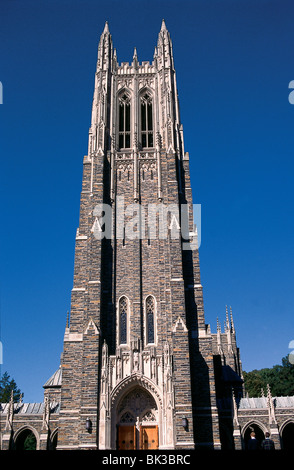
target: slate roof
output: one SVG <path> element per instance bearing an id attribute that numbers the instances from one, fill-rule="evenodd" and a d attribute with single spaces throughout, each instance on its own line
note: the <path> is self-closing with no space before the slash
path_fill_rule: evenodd
<path id="1" fill-rule="evenodd" d="M 238 408 L 241 409 L 256 409 L 267 408 L 267 398 L 265 397 L 262 397 L 258 398 L 241 398 Z M 291 397 L 272 397 L 275 408 L 294 408 L 294 396 L 289 396 Z"/>
<path id="2" fill-rule="evenodd" d="M 57 370 L 47 381 L 43 386 L 43 388 L 54 387 L 61 387 L 62 379 L 62 370 L 61 365 Z"/>
<path id="3" fill-rule="evenodd" d="M 38 415 L 42 415 L 44 412 L 44 402 L 42 403 L 14 403 L 14 415 L 31 414 Z M 50 413 L 59 413 L 60 407 L 60 403 L 56 402 L 52 402 L 51 404 L 50 402 Z M 3 414 L 7 414 L 8 409 L 9 407 L 9 403 L 1 403 L 0 406 L 0 413 Z"/>
<path id="4" fill-rule="evenodd" d="M 267 397 L 256 397 L 252 398 L 242 398 L 237 401 L 237 406 L 239 410 L 265 409 L 267 408 Z M 285 397 L 274 397 L 272 398 L 274 405 L 275 409 L 294 409 L 294 396 L 287 396 Z M 232 402 L 230 397 L 225 398 L 217 399 L 217 403 L 218 409 L 223 411 L 232 409 Z"/>
<path id="5" fill-rule="evenodd" d="M 19 415 L 25 414 L 42 415 L 44 412 L 44 402 L 39 403 L 14 403 L 14 415 L 21 414 Z M 57 387 L 61 387 L 62 377 L 62 370 L 60 366 L 59 368 L 46 382 L 43 387 L 44 388 Z M 50 403 L 50 413 L 59 413 L 60 407 L 60 403 L 54 401 Z M 0 414 L 7 414 L 8 409 L 9 407 L 9 403 L 0 403 Z"/>

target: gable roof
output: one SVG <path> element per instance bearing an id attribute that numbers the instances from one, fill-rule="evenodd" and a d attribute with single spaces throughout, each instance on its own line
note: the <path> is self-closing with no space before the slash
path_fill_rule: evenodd
<path id="1" fill-rule="evenodd" d="M 43 386 L 43 388 L 56 387 L 61 387 L 62 379 L 62 370 L 61 365 L 55 372 L 46 382 Z"/>

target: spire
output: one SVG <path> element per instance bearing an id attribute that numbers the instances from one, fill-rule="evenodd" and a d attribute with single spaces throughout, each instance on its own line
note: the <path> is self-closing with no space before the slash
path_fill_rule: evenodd
<path id="1" fill-rule="evenodd" d="M 234 426 L 239 426 L 238 415 L 238 409 L 235 395 L 234 390 L 232 387 L 232 394 L 233 412 L 233 418 Z"/>
<path id="2" fill-rule="evenodd" d="M 218 317 L 217 318 L 217 343 L 218 355 L 219 353 L 222 357 L 223 355 L 223 351 L 221 339 L 221 325 L 220 325 Z"/>
<path id="3" fill-rule="evenodd" d="M 269 423 L 270 425 L 274 423 L 275 424 L 276 424 L 275 409 L 275 407 L 271 392 L 269 384 L 267 384 L 267 403 L 269 415 Z"/>
<path id="4" fill-rule="evenodd" d="M 117 67 L 116 57 L 114 60 L 112 37 L 109 31 L 108 22 L 106 22 L 102 33 L 99 40 L 97 62 L 92 106 L 91 125 L 89 132 L 88 147 L 88 156 L 92 155 L 95 151 L 99 157 L 103 154 L 106 143 L 106 139 L 105 124 L 107 120 L 107 110 L 105 104 L 107 102 L 111 87 L 110 84 L 111 80 L 110 79 L 112 69 Z M 91 181 L 90 191 L 92 192 L 93 186 Z"/>
<path id="5" fill-rule="evenodd" d="M 221 333 L 221 325 L 220 325 L 218 317 L 217 318 L 217 332 L 220 333 Z"/>
<path id="6" fill-rule="evenodd" d="M 232 308 L 230 305 L 230 315 L 231 329 L 232 333 L 235 333 L 234 321 L 233 320 Z"/>
<path id="7" fill-rule="evenodd" d="M 226 315 L 225 328 L 227 336 L 228 346 L 228 352 L 229 354 L 233 354 L 232 343 L 232 334 L 231 336 L 232 331 L 230 326 L 228 310 L 227 305 L 226 308 Z"/>
<path id="8" fill-rule="evenodd" d="M 173 59 L 172 44 L 169 32 L 168 31 L 164 20 L 163 18 L 160 31 L 158 37 L 157 48 L 159 63 L 159 68 L 169 68 L 173 69 L 174 68 Z"/>
<path id="9" fill-rule="evenodd" d="M 97 68 L 103 69 L 105 70 L 109 68 L 110 66 L 111 61 L 113 52 L 112 51 L 112 41 L 111 36 L 109 30 L 108 22 L 106 21 L 102 35 L 101 33 L 98 49 L 98 55 Z"/>
<path id="10" fill-rule="evenodd" d="M 163 18 L 162 21 L 161 30 L 159 31 L 167 31 L 166 24 L 165 25 L 165 21 Z"/>
<path id="11" fill-rule="evenodd" d="M 117 54 L 116 48 L 114 48 L 113 55 L 113 68 L 116 69 L 118 65 Z"/>
<path id="12" fill-rule="evenodd" d="M 226 305 L 226 331 L 229 331 L 230 330 L 230 326 L 228 312 L 228 308 Z"/>
<path id="13" fill-rule="evenodd" d="M 136 47 L 134 47 L 133 59 L 133 63 L 135 67 L 136 68 L 138 64 L 138 60 L 137 51 Z"/>
<path id="14" fill-rule="evenodd" d="M 270 391 L 270 386 L 271 385 L 267 384 L 267 398 L 269 403 L 271 399 L 272 401 L 271 389 Z"/>
<path id="15" fill-rule="evenodd" d="M 109 29 L 108 22 L 107 20 L 105 23 L 104 31 L 103 29 L 103 34 L 108 33 L 109 33 Z"/>

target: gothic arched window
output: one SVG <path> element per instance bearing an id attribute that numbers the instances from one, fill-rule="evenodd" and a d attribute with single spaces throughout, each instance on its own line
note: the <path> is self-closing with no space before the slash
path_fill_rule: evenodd
<path id="1" fill-rule="evenodd" d="M 152 296 L 148 296 L 146 300 L 146 338 L 147 344 L 151 343 L 155 343 L 155 302 L 153 297 Z"/>
<path id="2" fill-rule="evenodd" d="M 128 302 L 126 297 L 122 297 L 119 301 L 119 343 L 122 344 L 126 344 L 127 342 L 127 324 L 128 306 Z"/>
<path id="3" fill-rule="evenodd" d="M 120 96 L 119 101 L 119 148 L 130 148 L 130 97 L 125 93 Z"/>
<path id="4" fill-rule="evenodd" d="M 141 133 L 142 147 L 144 148 L 153 147 L 153 115 L 152 102 L 152 98 L 149 93 L 145 92 L 141 97 Z"/>

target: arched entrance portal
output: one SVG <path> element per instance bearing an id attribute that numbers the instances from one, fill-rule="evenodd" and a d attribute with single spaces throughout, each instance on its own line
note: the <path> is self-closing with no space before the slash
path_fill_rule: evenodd
<path id="1" fill-rule="evenodd" d="M 138 449 L 147 450 L 158 448 L 158 408 L 156 403 L 151 394 L 141 387 L 137 386 L 122 397 L 118 404 L 116 412 L 117 420 L 117 450 L 134 450 Z"/>
<path id="2" fill-rule="evenodd" d="M 282 440 L 283 450 L 288 450 L 293 449 L 294 435 L 294 424 L 293 422 L 289 422 L 284 428 L 282 434 Z"/>
<path id="3" fill-rule="evenodd" d="M 27 428 L 26 428 L 20 432 L 17 437 L 15 441 L 15 450 L 36 450 L 37 446 L 37 443 L 35 435 L 31 429 Z"/>
<path id="4" fill-rule="evenodd" d="M 251 423 L 247 428 L 244 435 L 245 447 L 246 450 L 248 447 L 248 443 L 251 437 L 251 433 L 254 432 L 255 434 L 256 439 L 258 442 L 258 446 L 260 446 L 265 437 L 265 435 L 263 431 L 259 425 L 255 423 Z"/>

